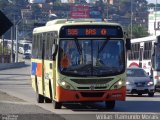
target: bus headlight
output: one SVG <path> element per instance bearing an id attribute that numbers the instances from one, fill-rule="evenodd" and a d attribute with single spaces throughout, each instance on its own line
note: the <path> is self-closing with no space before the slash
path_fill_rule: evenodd
<path id="1" fill-rule="evenodd" d="M 64 81 L 60 81 L 60 86 L 64 88 L 64 89 L 73 90 L 74 88 L 68 83 Z"/>
<path id="2" fill-rule="evenodd" d="M 65 86 L 66 84 L 67 83 L 63 81 L 62 83 L 61 81 L 62 86 Z"/>
<path id="3" fill-rule="evenodd" d="M 112 86 L 112 89 L 118 89 L 122 87 L 123 83 L 123 81 L 121 80 L 117 82 Z"/>
<path id="4" fill-rule="evenodd" d="M 119 85 L 121 86 L 123 83 L 122 81 L 119 81 L 118 84 Z"/>

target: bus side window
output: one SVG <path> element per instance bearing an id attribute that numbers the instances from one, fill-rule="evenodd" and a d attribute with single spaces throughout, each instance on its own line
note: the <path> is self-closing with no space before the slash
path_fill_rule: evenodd
<path id="1" fill-rule="evenodd" d="M 47 61 L 49 58 L 49 40 L 50 38 L 49 33 L 46 33 L 45 38 L 45 55 L 44 56 L 46 57 L 44 57 Z"/>
<path id="2" fill-rule="evenodd" d="M 34 34 L 33 37 L 33 41 L 32 45 L 33 43 L 32 48 L 32 58 L 35 58 L 35 46 L 36 34 Z"/>
<path id="3" fill-rule="evenodd" d="M 42 52 L 43 46 L 43 41 L 42 34 L 39 34 L 38 44 L 37 45 L 38 49 L 37 53 L 38 51 L 38 58 L 40 58 L 41 60 L 42 56 Z"/>
<path id="4" fill-rule="evenodd" d="M 32 56 L 32 58 L 38 58 L 38 46 L 37 48 L 38 42 L 38 34 L 35 34 L 34 36 L 33 43 Z"/>
<path id="5" fill-rule="evenodd" d="M 53 43 L 54 45 L 56 40 L 55 37 L 53 31 L 50 35 L 49 48 L 49 59 L 52 60 L 52 49 Z"/>

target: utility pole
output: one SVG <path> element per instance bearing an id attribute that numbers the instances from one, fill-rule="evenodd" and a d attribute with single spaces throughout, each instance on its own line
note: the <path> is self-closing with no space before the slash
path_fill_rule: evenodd
<path id="1" fill-rule="evenodd" d="M 18 62 L 18 47 L 19 49 L 18 42 L 18 25 L 22 20 L 21 18 L 16 24 L 16 54 L 15 58 L 16 56 L 16 61 L 14 62 Z"/>
<path id="2" fill-rule="evenodd" d="M 107 9 L 107 19 L 109 19 L 109 12 L 108 14 L 109 10 L 109 1 L 108 0 L 106 1 Z"/>
<path id="3" fill-rule="evenodd" d="M 15 62 L 12 60 L 14 60 L 13 57 L 13 28 L 15 27 L 11 27 L 11 63 Z"/>
<path id="4" fill-rule="evenodd" d="M 15 62 L 18 62 L 18 25 L 16 23 L 16 55 L 15 58 L 16 56 Z"/>
<path id="5" fill-rule="evenodd" d="M 2 35 L 2 45 L 3 43 L 2 50 L 2 63 L 4 63 L 4 35 Z"/>
<path id="6" fill-rule="evenodd" d="M 11 28 L 11 61 L 12 63 L 15 62 L 15 58 L 14 49 L 13 50 L 14 46 L 14 41 L 12 40 L 15 40 L 15 14 L 13 14 L 13 20 L 14 18 L 13 25 Z M 13 54 L 14 54 L 14 55 L 13 56 Z"/>
<path id="7" fill-rule="evenodd" d="M 154 24 L 155 28 L 154 27 L 155 31 L 155 35 L 156 35 L 156 31 L 157 19 L 156 21 L 157 17 L 156 19 L 157 13 L 157 0 L 156 0 L 155 9 L 155 26 Z"/>
<path id="8" fill-rule="evenodd" d="M 132 12 L 133 6 L 132 1 L 134 0 L 131 0 L 131 29 L 130 27 L 131 33 L 130 32 L 131 36 L 130 34 L 132 40 L 132 28 L 133 24 L 132 21 L 133 17 L 132 19 L 133 15 L 133 10 Z"/>

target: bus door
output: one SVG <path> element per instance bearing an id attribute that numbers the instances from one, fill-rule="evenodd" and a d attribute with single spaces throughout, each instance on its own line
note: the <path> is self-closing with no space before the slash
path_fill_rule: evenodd
<path id="1" fill-rule="evenodd" d="M 42 34 L 36 34 L 34 35 L 33 46 L 33 50 L 34 52 L 32 54 L 32 76 L 36 77 L 32 80 L 32 84 L 38 94 L 43 95 L 44 91 L 44 83 L 43 85 L 44 81 L 43 66 L 43 43 Z"/>
<path id="2" fill-rule="evenodd" d="M 152 76 L 154 81 L 155 87 L 156 89 L 160 89 L 160 51 L 159 53 L 160 49 L 160 42 L 156 42 L 158 43 L 155 43 L 154 48 L 152 55 L 151 61 L 152 65 Z"/>
<path id="3" fill-rule="evenodd" d="M 48 32 L 50 33 L 46 33 L 44 49 L 45 53 L 44 51 L 44 76 L 45 92 L 45 96 L 48 98 L 53 99 L 54 97 L 55 86 L 56 84 L 55 85 L 56 81 L 55 83 L 56 78 L 55 76 L 56 74 L 55 69 L 52 68 L 56 68 L 56 64 L 55 63 L 57 62 L 53 61 L 52 51 L 52 47 L 55 42 L 54 33 L 52 32 Z"/>

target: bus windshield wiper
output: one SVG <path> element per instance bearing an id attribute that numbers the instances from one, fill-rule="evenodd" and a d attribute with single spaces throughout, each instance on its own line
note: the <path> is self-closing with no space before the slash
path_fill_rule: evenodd
<path id="1" fill-rule="evenodd" d="M 82 49 L 79 43 L 77 38 L 74 39 L 76 40 L 74 40 L 78 51 L 81 56 L 82 54 Z"/>
<path id="2" fill-rule="evenodd" d="M 102 45 L 98 51 L 99 54 L 104 48 L 107 44 L 110 39 L 108 38 L 106 38 L 106 40 Z"/>
<path id="3" fill-rule="evenodd" d="M 96 57 L 97 60 L 97 64 L 99 60 L 98 60 L 100 52 L 102 52 L 105 47 L 110 39 L 111 38 L 106 38 L 105 42 L 104 42 L 100 48 L 99 50 L 99 43 L 98 46 L 98 50 L 97 59 Z"/>

